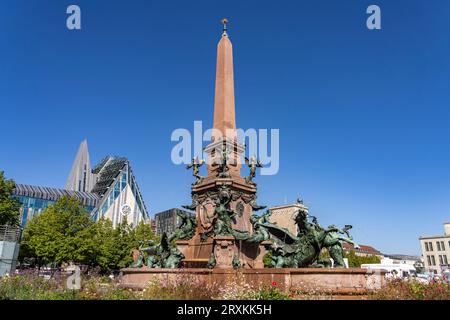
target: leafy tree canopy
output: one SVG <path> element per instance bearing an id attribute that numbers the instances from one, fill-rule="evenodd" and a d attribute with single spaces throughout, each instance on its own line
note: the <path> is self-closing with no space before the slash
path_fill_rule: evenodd
<path id="1" fill-rule="evenodd" d="M 52 263 L 60 264 L 64 262 L 76 261 L 79 262 L 87 262 L 94 249 L 94 245 L 87 235 L 93 223 L 89 215 L 81 204 L 77 199 L 64 196 L 54 204 L 45 209 L 42 213 L 38 215 L 28 222 L 25 228 L 22 245 L 29 254 L 37 258 L 40 262 L 45 264 Z"/>
<path id="2" fill-rule="evenodd" d="M 21 251 L 21 257 L 35 258 L 41 264 L 72 262 L 86 264 L 92 267 L 99 267 L 105 272 L 122 268 L 131 264 L 132 260 L 131 251 L 139 246 L 142 241 L 157 240 L 150 226 L 142 222 L 133 229 L 125 220 L 114 229 L 111 220 L 101 219 L 94 223 L 79 201 L 73 198 L 64 197 L 53 205 L 44 210 L 41 214 L 33 218 L 25 227 Z"/>
<path id="3" fill-rule="evenodd" d="M 12 197 L 13 191 L 15 187 L 15 182 L 12 180 L 6 180 L 3 171 L 0 171 L 0 225 L 8 225 L 15 226 L 19 225 L 20 202 Z"/>
<path id="4" fill-rule="evenodd" d="M 358 268 L 363 264 L 376 264 L 381 262 L 381 259 L 377 256 L 373 255 L 365 256 L 358 256 L 354 251 L 350 251 L 346 254 L 346 258 L 348 258 L 349 266 L 351 268 Z"/>

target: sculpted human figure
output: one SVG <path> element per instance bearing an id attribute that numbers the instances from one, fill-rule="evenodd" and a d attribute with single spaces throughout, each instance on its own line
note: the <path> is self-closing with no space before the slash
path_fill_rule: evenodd
<path id="1" fill-rule="evenodd" d="M 233 229 L 232 225 L 234 217 L 236 216 L 236 212 L 230 209 L 230 203 L 232 199 L 231 194 L 227 187 L 223 187 L 220 191 L 217 199 L 214 213 L 215 213 L 213 222 L 214 228 L 214 234 L 224 236 L 233 236 L 239 240 L 246 240 L 249 236 L 248 232 Z"/>
<path id="2" fill-rule="evenodd" d="M 245 163 L 246 163 L 250 170 L 249 176 L 245 179 L 247 183 L 251 184 L 255 184 L 253 181 L 253 180 L 256 176 L 256 174 L 257 168 L 261 168 L 263 167 L 262 163 L 253 156 L 249 158 L 246 157 L 245 159 Z"/>
<path id="3" fill-rule="evenodd" d="M 181 264 L 182 259 L 186 258 L 185 257 L 177 248 L 172 248 L 168 257 L 164 260 L 163 265 L 164 268 L 174 269 L 175 268 L 179 268 Z"/>
<path id="4" fill-rule="evenodd" d="M 231 201 L 231 196 L 229 192 L 224 187 L 219 193 L 218 199 L 216 201 L 215 213 L 214 228 L 214 235 L 232 236 L 232 219 L 236 213 L 229 209 L 229 205 Z"/>
<path id="5" fill-rule="evenodd" d="M 217 167 L 217 176 L 220 178 L 229 178 L 230 176 L 228 171 L 229 171 L 228 165 L 229 159 L 229 154 L 232 152 L 226 147 L 222 147 L 222 149 L 220 153 L 220 157 L 213 162 L 213 166 Z"/>
<path id="6" fill-rule="evenodd" d="M 352 227 L 351 225 L 347 225 L 342 229 L 339 228 L 333 225 L 330 225 L 329 228 L 333 228 L 337 230 L 336 231 L 328 233 L 325 238 L 323 246 L 327 249 L 330 255 L 334 262 L 335 266 L 341 267 L 345 267 L 344 258 L 344 250 L 342 246 L 342 241 L 353 245 L 357 249 L 360 247 L 353 241 L 353 237 L 350 235 L 349 231 Z"/>
<path id="7" fill-rule="evenodd" d="M 181 262 L 184 257 L 182 253 L 176 248 L 171 248 L 169 240 L 166 233 L 163 233 L 160 243 L 156 243 L 152 241 L 141 242 L 139 249 L 139 259 L 129 267 L 142 267 L 145 255 L 149 256 L 148 257 L 146 262 L 148 268 L 178 268 L 181 264 Z"/>
<path id="8" fill-rule="evenodd" d="M 298 229 L 298 233 L 297 236 L 300 237 L 306 234 L 312 230 L 313 226 L 308 221 L 308 214 L 306 210 L 307 209 L 300 208 L 302 209 L 299 209 L 295 217 L 294 216 L 295 225 L 296 223 Z"/>
<path id="9" fill-rule="evenodd" d="M 153 242 L 155 241 L 149 240 L 151 241 L 141 241 L 140 244 L 139 248 L 137 250 L 133 250 L 133 254 L 134 262 L 129 266 L 132 268 L 139 268 L 144 266 L 145 262 L 144 262 L 146 253 L 147 254 L 152 255 L 156 252 L 157 248 L 157 245 Z"/>
<path id="10" fill-rule="evenodd" d="M 298 210 L 295 220 L 299 230 L 297 236 L 293 235 L 287 230 L 268 223 L 263 225 L 270 234 L 270 238 L 275 242 L 272 250 L 273 264 L 278 267 L 291 267 L 291 268 L 312 266 L 317 267 L 322 267 L 325 265 L 318 260 L 320 252 L 324 246 L 326 237 L 331 233 L 339 231 L 334 225 L 326 229 L 320 227 L 316 218 L 312 223 L 308 221 L 307 211 L 303 209 Z"/>
<path id="11" fill-rule="evenodd" d="M 253 228 L 253 234 L 247 239 L 245 239 L 246 242 L 253 243 L 260 243 L 262 242 L 270 239 L 270 234 L 267 230 L 264 225 L 264 223 L 268 222 L 266 215 L 269 214 L 270 216 L 270 211 L 266 211 L 268 212 L 264 215 L 260 216 L 256 215 L 252 215 L 250 218 Z"/>
<path id="12" fill-rule="evenodd" d="M 198 157 L 196 157 L 192 159 L 192 163 L 188 165 L 186 167 L 188 170 L 192 168 L 193 170 L 193 175 L 196 179 L 196 181 L 192 184 L 195 185 L 201 182 L 204 178 L 199 174 L 200 170 L 200 168 L 205 162 L 205 160 L 199 160 Z"/>
<path id="13" fill-rule="evenodd" d="M 144 263 L 144 255 L 140 250 L 136 249 L 135 248 L 132 252 L 133 258 L 133 263 L 129 266 L 132 268 L 139 268 L 143 267 Z"/>
<path id="14" fill-rule="evenodd" d="M 181 222 L 178 228 L 169 239 L 169 243 L 175 240 L 186 240 L 190 239 L 194 236 L 196 225 L 197 227 L 197 222 L 195 216 L 190 216 L 182 211 L 177 209 L 176 214 L 180 217 L 181 221 Z"/>

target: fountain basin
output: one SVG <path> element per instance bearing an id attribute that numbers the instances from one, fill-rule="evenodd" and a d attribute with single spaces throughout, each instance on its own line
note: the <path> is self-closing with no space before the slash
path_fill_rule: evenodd
<path id="1" fill-rule="evenodd" d="M 191 277 L 198 281 L 207 284 L 230 284 L 236 281 L 242 281 L 255 288 L 266 285 L 270 286 L 274 285 L 284 292 L 309 292 L 313 291 L 334 294 L 346 295 L 351 294 L 363 294 L 385 285 L 385 272 L 375 272 L 372 270 L 368 270 L 356 268 L 344 269 L 319 268 L 277 269 L 272 268 L 256 269 L 218 269 L 196 268 L 174 269 L 155 269 L 144 267 L 142 268 L 130 268 L 122 269 L 121 286 L 127 288 L 143 290 L 151 280 L 168 281 L 175 281 L 181 277 Z"/>

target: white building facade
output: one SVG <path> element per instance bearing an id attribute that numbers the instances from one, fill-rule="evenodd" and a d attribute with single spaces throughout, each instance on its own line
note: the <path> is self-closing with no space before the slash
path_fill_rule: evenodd
<path id="1" fill-rule="evenodd" d="M 111 220 L 115 227 L 125 220 L 134 227 L 142 221 L 149 222 L 149 215 L 144 202 L 128 159 L 122 157 L 108 156 L 102 159 L 98 165 L 91 169 L 90 159 L 87 142 L 85 139 L 80 145 L 69 175 L 65 189 L 59 189 L 46 187 L 17 184 L 13 192 L 21 204 L 21 227 L 25 227 L 27 222 L 64 196 L 75 197 L 91 215 L 92 219 L 96 221 L 102 218 Z"/>
<path id="2" fill-rule="evenodd" d="M 425 270 L 431 272 L 439 274 L 448 269 L 450 261 L 450 222 L 446 222 L 448 223 L 444 223 L 444 235 L 430 236 L 423 236 L 419 238 L 421 246 L 422 254 Z"/>
<path id="3" fill-rule="evenodd" d="M 93 171 L 97 182 L 91 192 L 101 195 L 101 199 L 98 205 L 92 213 L 94 221 L 104 218 L 111 220 L 114 228 L 125 220 L 134 227 L 142 221 L 146 222 L 148 218 L 148 214 L 141 194 L 132 171 L 128 160 L 124 158 L 108 157 L 106 161 L 104 159 Z"/>

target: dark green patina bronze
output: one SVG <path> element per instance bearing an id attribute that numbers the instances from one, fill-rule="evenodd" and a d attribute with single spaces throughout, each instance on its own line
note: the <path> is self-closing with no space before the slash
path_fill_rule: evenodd
<path id="1" fill-rule="evenodd" d="M 187 240 L 191 239 L 194 235 L 197 224 L 196 218 L 195 216 L 191 216 L 180 210 L 176 210 L 176 214 L 180 217 L 181 221 L 180 226 L 179 224 L 178 228 L 174 233 L 169 239 L 170 243 L 177 240 Z"/>

